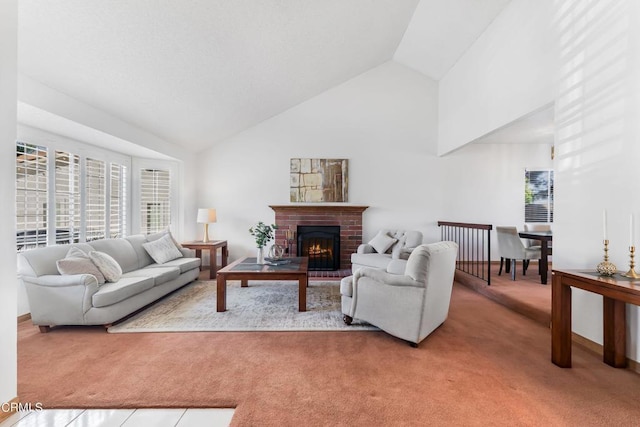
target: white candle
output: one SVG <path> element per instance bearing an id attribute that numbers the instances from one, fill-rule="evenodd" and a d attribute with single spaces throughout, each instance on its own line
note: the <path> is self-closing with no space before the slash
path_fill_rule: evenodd
<path id="1" fill-rule="evenodd" d="M 606 209 L 604 210 L 603 211 L 603 230 L 604 240 L 607 240 L 607 213 Z"/>
<path id="2" fill-rule="evenodd" d="M 630 214 L 630 234 L 629 247 L 635 246 L 634 245 L 634 223 L 633 214 Z"/>

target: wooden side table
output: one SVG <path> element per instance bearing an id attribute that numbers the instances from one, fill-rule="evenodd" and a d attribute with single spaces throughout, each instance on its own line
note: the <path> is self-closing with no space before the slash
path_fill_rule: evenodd
<path id="1" fill-rule="evenodd" d="M 208 250 L 210 254 L 210 279 L 215 279 L 217 270 L 217 250 L 221 248 L 221 267 L 225 267 L 228 262 L 228 255 L 227 240 L 214 240 L 209 242 L 195 241 L 181 243 L 181 245 L 186 248 L 196 250 L 196 256 L 202 260 L 202 250 Z M 203 267 L 201 262 L 201 271 Z"/>
<path id="2" fill-rule="evenodd" d="M 603 299 L 603 360 L 606 364 L 618 368 L 626 368 L 626 308 L 625 303 L 640 305 L 640 282 L 617 274 L 613 277 L 606 277 L 600 276 L 594 271 L 564 270 L 552 270 L 552 362 L 560 367 L 571 368 L 571 334 L 572 330 L 571 321 L 571 288 L 573 287 L 601 295 Z"/>

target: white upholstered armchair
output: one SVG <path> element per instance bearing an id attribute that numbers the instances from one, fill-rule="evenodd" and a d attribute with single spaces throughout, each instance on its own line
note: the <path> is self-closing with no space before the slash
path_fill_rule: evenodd
<path id="1" fill-rule="evenodd" d="M 455 242 L 438 242 L 438 243 L 419 245 L 409 256 L 404 275 L 391 274 L 383 270 L 371 268 L 360 268 L 354 275 L 344 279 L 341 283 L 342 312 L 345 323 L 350 324 L 354 318 L 368 322 L 397 337 L 408 341 L 415 347 L 434 330 L 444 322 L 448 315 L 455 270 L 455 264 L 458 246 Z"/>

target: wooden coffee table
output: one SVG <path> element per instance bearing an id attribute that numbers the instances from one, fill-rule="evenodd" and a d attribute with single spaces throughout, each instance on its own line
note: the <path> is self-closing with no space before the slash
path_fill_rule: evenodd
<path id="1" fill-rule="evenodd" d="M 308 285 L 308 257 L 299 257 L 285 258 L 291 262 L 280 265 L 256 264 L 256 258 L 251 258 L 245 257 L 234 262 L 221 269 L 217 273 L 217 312 L 222 312 L 226 311 L 226 284 L 227 280 L 241 280 L 241 287 L 248 287 L 248 280 L 297 280 L 299 284 L 299 312 L 306 312 L 306 289 Z"/>

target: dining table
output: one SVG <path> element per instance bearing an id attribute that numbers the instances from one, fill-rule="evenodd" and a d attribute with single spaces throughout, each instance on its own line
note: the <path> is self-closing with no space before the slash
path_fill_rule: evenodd
<path id="1" fill-rule="evenodd" d="M 549 246 L 552 241 L 552 231 L 520 231 L 518 237 L 536 240 L 540 241 L 541 254 L 540 263 L 540 268 L 541 284 L 547 284 L 548 274 L 548 258 L 552 253 L 552 248 Z"/>

